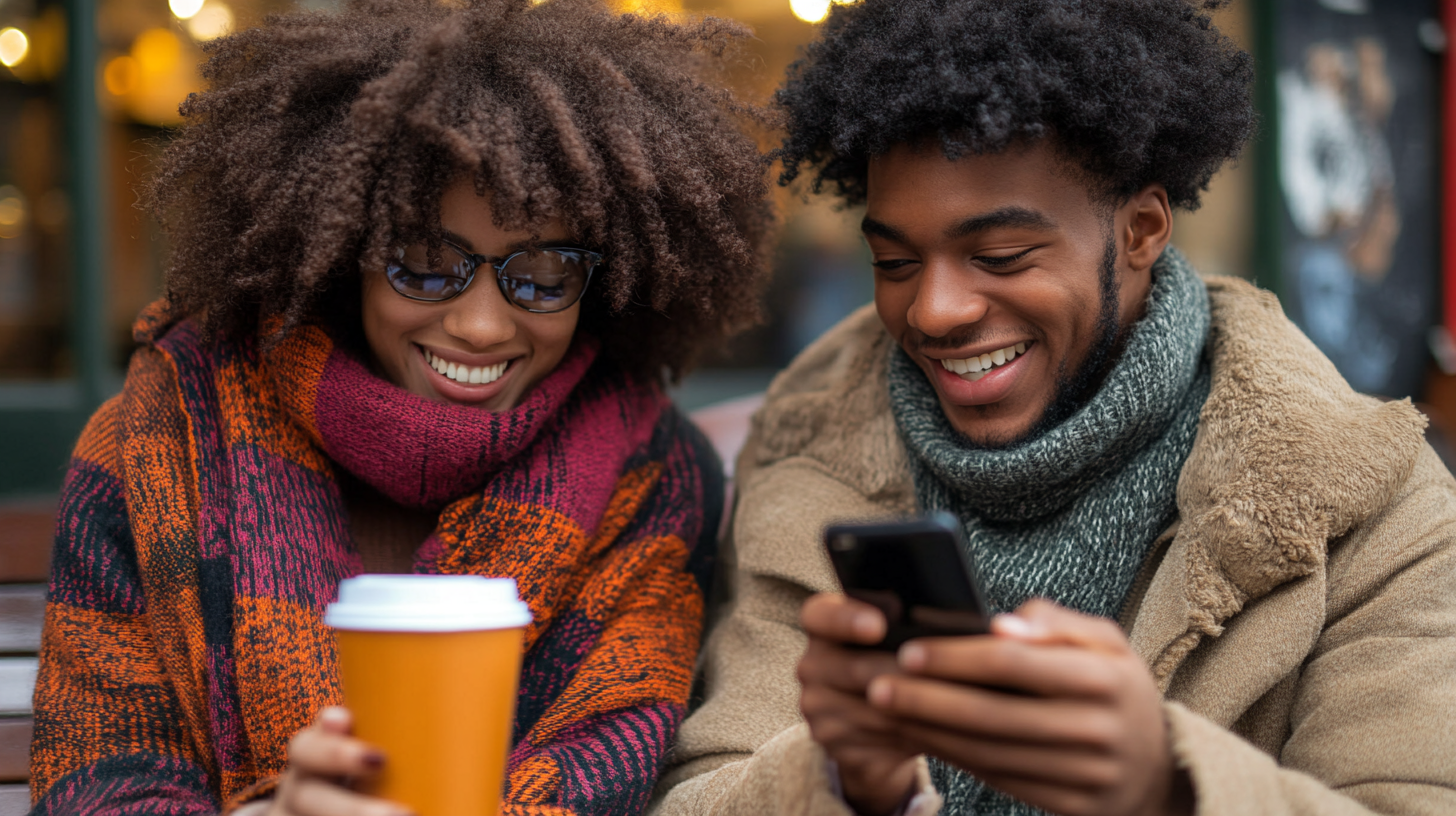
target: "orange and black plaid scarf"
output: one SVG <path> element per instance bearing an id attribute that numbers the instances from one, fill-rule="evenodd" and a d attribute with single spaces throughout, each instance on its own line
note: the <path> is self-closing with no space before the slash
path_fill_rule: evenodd
<path id="1" fill-rule="evenodd" d="M 715 456 L 654 385 L 635 384 L 581 342 L 520 406 L 502 414 L 429 402 L 378 379 L 316 327 L 301 328 L 264 354 L 251 342 L 204 344 L 188 321 L 168 328 L 144 317 L 124 390 L 93 416 L 75 451 L 62 493 L 36 701 L 31 780 L 37 814 L 204 814 L 267 794 L 284 765 L 287 739 L 340 697 L 332 635 L 320 620 L 341 579 L 362 571 L 335 477 L 342 467 L 404 505 L 440 509 L 437 528 L 418 550 L 414 571 L 512 576 L 535 617 L 528 630 L 506 793 L 507 814 L 630 814 L 643 808 L 687 702 L 723 489 Z"/>

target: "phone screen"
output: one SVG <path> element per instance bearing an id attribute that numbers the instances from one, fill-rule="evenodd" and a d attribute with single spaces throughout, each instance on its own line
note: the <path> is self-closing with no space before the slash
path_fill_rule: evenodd
<path id="1" fill-rule="evenodd" d="M 886 638 L 876 647 L 894 650 L 907 640 L 926 636 L 983 634 L 988 631 L 989 616 L 961 539 L 959 522 L 947 513 L 899 522 L 832 525 L 824 531 L 826 547 L 845 594 L 878 607 L 885 615 L 889 625 Z"/>

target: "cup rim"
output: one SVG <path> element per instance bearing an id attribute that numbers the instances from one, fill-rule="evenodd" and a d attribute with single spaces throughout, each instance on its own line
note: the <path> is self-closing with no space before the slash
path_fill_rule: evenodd
<path id="1" fill-rule="evenodd" d="M 386 632 L 456 632 L 518 628 L 528 625 L 532 619 L 529 607 L 519 599 L 514 579 L 466 575 L 361 575 L 341 580 L 337 599 L 326 608 L 324 624 L 338 630 Z"/>

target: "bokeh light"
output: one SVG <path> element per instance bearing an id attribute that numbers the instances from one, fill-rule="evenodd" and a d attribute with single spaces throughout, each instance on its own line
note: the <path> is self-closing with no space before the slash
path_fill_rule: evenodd
<path id="1" fill-rule="evenodd" d="M 124 96 L 130 93 L 136 88 L 139 69 L 136 59 L 127 55 L 122 55 L 109 60 L 106 64 L 103 71 L 103 81 L 107 91 L 116 96 Z"/>
<path id="2" fill-rule="evenodd" d="M 187 20 L 195 16 L 204 7 L 204 0 L 169 0 L 169 6 L 172 12 L 178 19 Z"/>
<path id="3" fill-rule="evenodd" d="M 196 39 L 200 41 L 212 40 L 231 32 L 235 18 L 230 7 L 220 0 L 209 0 L 187 24 L 188 31 Z"/>
<path id="4" fill-rule="evenodd" d="M 158 75 L 170 72 L 177 64 L 181 55 L 181 44 L 177 36 L 167 29 L 152 28 L 139 35 L 133 44 L 131 53 L 144 73 L 151 75 Z"/>
<path id="5" fill-rule="evenodd" d="M 195 66 L 200 56 L 191 39 L 168 28 L 158 28 L 144 30 L 132 43 L 129 56 L 134 62 L 130 65 L 124 62 L 116 63 L 110 78 L 118 89 L 125 89 L 125 94 L 119 97 L 123 101 L 125 110 L 132 119 L 151 125 L 166 126 L 179 124 L 181 120 L 178 107 L 188 94 L 201 89 Z M 103 82 L 108 78 L 103 70 Z"/>
<path id="6" fill-rule="evenodd" d="M 613 5 L 616 10 L 623 13 L 648 14 L 666 13 L 671 14 L 682 13 L 682 0 L 615 0 Z"/>
<path id="7" fill-rule="evenodd" d="M 0 30 L 0 63 L 7 67 L 14 67 L 24 60 L 29 50 L 29 40 L 23 32 L 16 28 L 11 27 Z"/>
<path id="8" fill-rule="evenodd" d="M 24 198 L 19 189 L 12 185 L 0 186 L 0 239 L 9 239 L 19 236 L 23 228 L 26 216 L 26 210 Z"/>
<path id="9" fill-rule="evenodd" d="M 827 17 L 831 4 L 831 0 L 790 0 L 790 7 L 793 14 L 801 20 L 811 23 L 818 23 Z"/>

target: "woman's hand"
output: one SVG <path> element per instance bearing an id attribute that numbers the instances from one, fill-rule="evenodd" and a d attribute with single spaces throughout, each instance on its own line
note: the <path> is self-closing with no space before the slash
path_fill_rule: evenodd
<path id="1" fill-rule="evenodd" d="M 272 799 L 255 810 L 240 809 L 235 816 L 262 814 L 266 816 L 409 816 L 409 809 L 394 803 L 357 793 L 348 788 L 347 781 L 372 776 L 384 766 L 385 757 L 379 750 L 350 736 L 351 716 L 342 706 L 323 709 L 314 724 L 297 733 L 289 742 L 288 763 Z"/>
<path id="2" fill-rule="evenodd" d="M 1114 622 L 1074 612 L 1039 599 L 993 622 L 993 636 L 924 639 L 906 644 L 899 653 L 900 673 L 884 672 L 869 685 L 868 698 L 873 708 L 896 719 L 903 743 L 912 751 L 934 755 L 969 772 L 991 786 L 1035 806 L 1065 816 L 1160 816 L 1192 812 L 1192 794 L 1186 776 L 1174 768 L 1160 694 L 1150 673 Z"/>
<path id="3" fill-rule="evenodd" d="M 871 681 L 882 674 L 899 672 L 893 653 L 847 648 L 846 644 L 872 644 L 883 638 L 886 625 L 882 614 L 873 607 L 837 594 L 822 594 L 811 597 L 801 609 L 801 624 L 809 636 L 809 645 L 797 668 L 801 687 L 801 710 L 816 741 L 839 766 L 845 800 L 861 814 L 875 816 L 893 811 L 910 793 L 915 781 L 914 761 L 918 751 L 903 744 L 896 719 L 868 705 L 864 694 Z"/>

